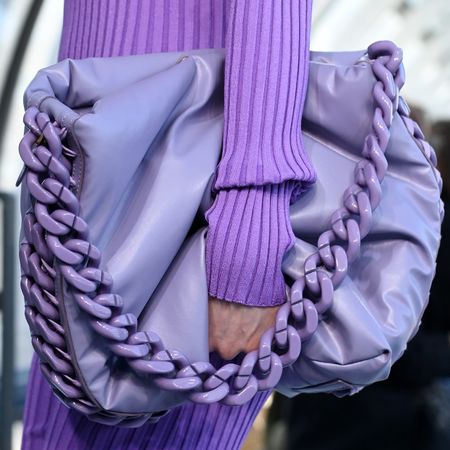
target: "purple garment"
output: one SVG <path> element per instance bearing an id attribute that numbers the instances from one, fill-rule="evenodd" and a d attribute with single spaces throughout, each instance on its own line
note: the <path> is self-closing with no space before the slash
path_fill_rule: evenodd
<path id="1" fill-rule="evenodd" d="M 223 149 L 214 189 L 219 190 L 216 200 L 206 214 L 209 226 L 206 242 L 206 263 L 209 293 L 217 298 L 255 306 L 267 306 L 280 305 L 286 301 L 285 283 L 281 269 L 282 259 L 287 250 L 293 246 L 295 239 L 289 219 L 289 206 L 316 178 L 316 174 L 304 150 L 300 128 L 307 84 L 311 11 L 312 1 L 286 1 L 232 0 L 226 35 L 224 132 Z"/>
<path id="2" fill-rule="evenodd" d="M 209 294 L 220 299 L 256 306 L 270 306 L 283 303 L 286 299 L 281 263 L 284 254 L 295 242 L 289 219 L 289 206 L 315 179 L 316 175 L 303 149 L 300 126 L 306 88 L 311 8 L 311 1 L 209 0 L 184 0 L 172 1 L 66 0 L 59 59 L 138 54 L 165 51 L 177 51 L 199 48 L 226 48 L 225 79 L 225 106 L 223 152 L 215 183 L 216 199 L 206 215 L 209 226 L 206 241 L 206 257 Z M 24 418 L 23 449 L 154 449 L 239 449 L 257 414 L 272 391 L 259 392 L 248 404 L 238 407 L 215 405 L 184 404 L 174 409 L 156 424 L 149 424 L 135 430 L 96 424 L 75 411 L 67 409 L 54 395 L 40 372 L 35 354 L 30 374 Z M 211 362 L 220 361 L 213 352 Z"/>

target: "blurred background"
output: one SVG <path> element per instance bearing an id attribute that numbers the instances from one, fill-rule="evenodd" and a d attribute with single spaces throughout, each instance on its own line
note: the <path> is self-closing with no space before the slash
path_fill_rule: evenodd
<path id="1" fill-rule="evenodd" d="M 370 386 L 354 397 L 339 399 L 329 395 L 301 395 L 293 399 L 272 395 L 258 417 L 243 448 L 255 450 L 331 449 L 450 449 L 450 334 L 449 281 L 445 273 L 449 261 L 448 238 L 448 218 L 443 223 L 443 232 L 436 276 L 432 289 L 429 306 L 421 328 L 387 381 Z M 0 0 L 0 450 L 20 449 L 21 423 L 25 390 L 32 351 L 28 327 L 23 314 L 23 300 L 20 293 L 17 248 L 19 213 L 18 189 L 14 185 L 21 168 L 17 146 L 23 132 L 22 117 L 22 93 L 38 69 L 56 62 L 63 15 L 63 0 Z M 407 82 L 402 92 L 409 105 L 413 107 L 413 115 L 438 153 L 439 167 L 444 179 L 443 199 L 447 208 L 450 131 L 450 0 L 314 0 L 311 50 L 355 50 L 365 48 L 375 40 L 390 39 L 403 48 Z"/>

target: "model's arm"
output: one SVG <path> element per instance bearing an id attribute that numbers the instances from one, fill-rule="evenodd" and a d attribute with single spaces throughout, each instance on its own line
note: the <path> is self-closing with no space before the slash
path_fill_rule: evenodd
<path id="1" fill-rule="evenodd" d="M 300 128 L 307 86 L 311 13 L 311 0 L 280 1 L 231 0 L 226 37 L 224 135 L 222 156 L 214 187 L 218 195 L 206 215 L 209 225 L 206 246 L 206 257 L 210 296 L 252 306 L 272 306 L 281 304 L 286 300 L 284 279 L 281 270 L 281 264 L 284 254 L 295 242 L 289 218 L 289 206 L 317 177 L 304 148 Z"/>

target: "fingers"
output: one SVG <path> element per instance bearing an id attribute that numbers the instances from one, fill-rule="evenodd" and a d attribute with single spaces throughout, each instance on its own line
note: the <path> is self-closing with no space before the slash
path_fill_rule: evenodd
<path id="1" fill-rule="evenodd" d="M 265 333 L 267 329 L 274 325 L 276 319 L 276 315 L 280 306 L 259 308 L 232 303 L 209 297 L 209 325 L 208 329 L 209 349 L 210 352 L 216 351 L 221 358 L 227 361 L 234 359 L 241 353 L 247 353 L 258 349 L 261 336 Z"/>
<path id="2" fill-rule="evenodd" d="M 228 361 L 233 359 L 237 356 L 242 352 L 248 352 L 247 348 L 242 346 L 242 341 L 231 340 L 221 337 L 220 337 L 215 334 L 210 332 L 209 335 L 209 350 L 210 352 L 214 351 L 218 353 L 222 359 Z"/>
<path id="3" fill-rule="evenodd" d="M 242 343 L 242 341 L 232 341 L 232 342 L 222 339 L 218 339 L 211 335 L 210 342 L 209 351 L 216 351 L 221 357 L 223 359 L 228 361 L 233 359 L 241 353 L 247 353 L 254 350 L 258 350 L 260 336 L 258 335 L 252 338 L 252 339 Z"/>

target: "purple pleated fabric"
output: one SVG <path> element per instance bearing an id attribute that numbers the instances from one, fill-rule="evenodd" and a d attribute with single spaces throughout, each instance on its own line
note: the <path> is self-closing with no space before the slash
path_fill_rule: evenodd
<path id="1" fill-rule="evenodd" d="M 248 404 L 237 407 L 218 404 L 202 405 L 187 403 L 173 409 L 156 424 L 147 424 L 135 429 L 103 425 L 93 422 L 74 410 L 71 410 L 58 400 L 40 371 L 36 354 L 34 353 L 26 396 L 22 445 L 21 450 L 176 450 L 182 449 L 191 450 L 235 450 L 240 448 L 258 413 L 272 391 L 259 392 Z M 214 353 L 211 362 L 215 365 L 220 361 Z"/>
<path id="2" fill-rule="evenodd" d="M 300 128 L 307 83 L 307 68 L 312 0 L 287 1 L 233 0 L 65 0 L 59 59 L 125 55 L 204 48 L 225 48 L 224 134 L 222 156 L 214 186 L 216 197 L 206 216 L 209 225 L 206 240 L 206 263 L 209 294 L 220 299 L 255 306 L 272 306 L 284 303 L 286 299 L 281 263 L 284 254 L 295 242 L 289 219 L 289 205 L 316 180 L 316 174 L 304 151 Z M 76 450 L 87 449 L 239 449 L 255 418 L 271 391 L 259 392 L 248 404 L 238 407 L 211 405 L 185 404 L 174 409 L 157 423 L 131 429 L 96 424 L 62 404 L 54 395 L 41 373 L 34 354 L 25 406 L 23 450 L 66 449 Z"/>

